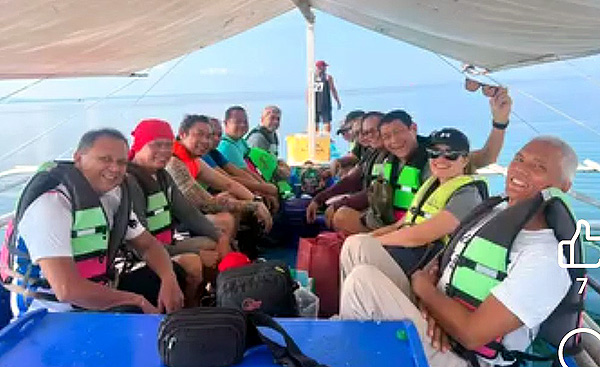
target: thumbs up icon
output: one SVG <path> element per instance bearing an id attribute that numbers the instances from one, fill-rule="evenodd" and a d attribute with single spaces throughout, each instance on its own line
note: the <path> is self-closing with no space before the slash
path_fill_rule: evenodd
<path id="1" fill-rule="evenodd" d="M 600 241 L 600 236 L 592 236 L 590 232 L 590 225 L 588 221 L 584 220 L 577 220 L 576 230 L 573 236 L 570 240 L 563 240 L 559 242 L 558 249 L 558 263 L 561 268 L 600 268 L 600 258 L 596 264 L 585 264 L 575 263 L 575 256 L 576 242 L 581 233 L 582 229 L 585 229 L 585 241 Z M 564 246 L 569 246 L 568 257 L 568 263 L 564 264 Z"/>

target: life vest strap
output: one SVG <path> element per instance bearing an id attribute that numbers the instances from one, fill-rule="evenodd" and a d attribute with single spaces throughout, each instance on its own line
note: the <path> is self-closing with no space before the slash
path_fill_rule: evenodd
<path id="1" fill-rule="evenodd" d="M 457 260 L 456 266 L 463 266 L 473 270 L 488 277 L 495 279 L 499 281 L 503 281 L 508 275 L 504 272 L 493 269 L 482 264 L 474 261 L 464 256 L 460 256 Z"/>

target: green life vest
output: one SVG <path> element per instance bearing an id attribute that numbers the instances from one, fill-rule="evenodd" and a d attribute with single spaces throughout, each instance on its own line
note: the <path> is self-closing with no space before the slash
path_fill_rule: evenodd
<path id="1" fill-rule="evenodd" d="M 162 243 L 166 245 L 172 244 L 173 240 L 173 227 L 170 201 L 168 198 L 169 191 L 167 173 L 163 168 L 156 172 L 156 179 L 146 172 L 144 169 L 133 163 L 128 163 L 127 172 L 135 178 L 144 193 L 146 200 L 145 216 L 147 220 L 147 229 L 153 235 Z"/>
<path id="2" fill-rule="evenodd" d="M 260 148 L 252 147 L 249 151 L 247 156 L 250 161 L 259 172 L 265 181 L 270 182 L 274 177 L 278 166 L 278 162 L 277 157 L 265 150 Z"/>
<path id="3" fill-rule="evenodd" d="M 8 234 L 8 241 L 3 244 L 2 251 L 8 251 L 8 256 L 2 258 L 8 263 L 2 264 L 9 270 L 1 276 L 5 287 L 11 291 L 23 294 L 28 297 L 56 300 L 53 295 L 35 291 L 39 288 L 51 288 L 46 280 L 41 278 L 39 266 L 32 263 L 26 248 L 27 244 L 17 240 L 16 229 L 26 209 L 42 194 L 54 191 L 59 195 L 66 195 L 61 191 L 55 189 L 61 184 L 66 187 L 72 207 L 73 219 L 71 231 L 71 247 L 76 268 L 81 276 L 92 281 L 105 282 L 113 278 L 113 262 L 120 247 L 124 240 L 130 213 L 129 191 L 125 182 L 121 187 L 122 201 L 113 219 L 114 226 L 110 232 L 107 219 L 98 194 L 94 191 L 85 177 L 72 163 L 45 163 L 28 183 L 22 193 L 18 203 L 13 225 L 13 232 Z"/>
<path id="4" fill-rule="evenodd" d="M 568 240 L 572 238 L 577 226 L 573 215 L 563 193 L 556 189 L 546 189 L 533 198 L 495 213 L 493 209 L 507 198 L 497 197 L 490 198 L 479 206 L 463 221 L 463 225 L 456 231 L 441 258 L 440 266 L 441 274 L 450 272 L 450 280 L 446 288 L 446 294 L 472 310 L 476 309 L 491 293 L 492 289 L 498 285 L 507 277 L 511 251 L 514 240 L 520 231 L 541 207 L 544 211 L 546 222 L 553 230 L 558 240 Z M 556 347 L 567 332 L 579 327 L 581 313 L 583 309 L 583 295 L 578 294 L 579 285 L 576 278 L 585 276 L 585 269 L 568 269 L 572 282 L 571 288 L 556 310 L 542 324 L 537 336 Z M 500 352 L 505 360 L 516 359 L 526 360 L 530 358 L 526 353 L 506 351 L 500 338 L 475 351 L 466 351 L 467 358 L 477 355 L 490 359 L 495 359 Z M 582 263 L 583 251 L 580 238 L 574 246 L 573 259 L 576 263 Z M 565 351 L 575 350 L 579 342 L 578 338 L 570 338 L 565 345 Z M 570 259 L 568 246 L 563 249 L 564 256 Z"/>
<path id="5" fill-rule="evenodd" d="M 402 168 L 398 174 L 394 174 L 395 166 L 393 163 L 389 162 L 383 164 L 383 178 L 390 183 L 394 191 L 393 194 L 393 206 L 395 210 L 401 210 L 406 211 L 410 206 L 421 184 L 420 180 L 421 168 L 416 167 L 406 164 Z M 377 165 L 374 165 L 373 169 L 375 170 Z M 376 168 L 379 170 L 382 168 Z"/>
<path id="6" fill-rule="evenodd" d="M 276 173 L 279 163 L 277 157 L 261 148 L 254 147 L 249 149 L 247 157 L 248 159 L 254 166 L 261 176 L 265 181 L 274 183 L 277 187 L 280 195 L 285 198 L 293 196 L 291 185 L 285 180 L 276 180 Z"/>

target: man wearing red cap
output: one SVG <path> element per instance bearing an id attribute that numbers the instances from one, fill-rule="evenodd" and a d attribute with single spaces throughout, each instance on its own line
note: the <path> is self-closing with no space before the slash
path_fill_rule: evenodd
<path id="1" fill-rule="evenodd" d="M 165 168 L 171 157 L 173 149 L 174 135 L 170 126 L 166 121 L 155 119 L 148 119 L 140 122 L 132 133 L 134 140 L 129 155 L 130 161 L 127 171 L 132 184 L 132 200 L 134 210 L 142 223 L 165 247 L 171 256 L 184 267 L 188 275 L 186 294 L 189 299 L 194 299 L 201 279 L 202 265 L 215 269 L 218 260 L 231 251 L 229 236 L 219 231 L 202 213 L 185 198 Z M 182 224 L 192 237 L 184 239 L 175 239 L 174 234 L 176 224 Z M 202 262 L 191 260 L 184 254 L 199 254 Z M 231 214 L 223 213 L 229 218 L 232 228 L 234 219 Z"/>
<path id="2" fill-rule="evenodd" d="M 332 76 L 326 73 L 326 71 L 328 64 L 322 60 L 316 62 L 315 82 L 314 86 L 315 90 L 315 100 L 317 131 L 318 129 L 318 123 L 322 120 L 323 122 L 324 130 L 329 133 L 331 129 L 330 123 L 332 119 L 332 115 L 331 94 L 332 94 L 337 103 L 338 110 L 341 109 L 341 103 Z"/>

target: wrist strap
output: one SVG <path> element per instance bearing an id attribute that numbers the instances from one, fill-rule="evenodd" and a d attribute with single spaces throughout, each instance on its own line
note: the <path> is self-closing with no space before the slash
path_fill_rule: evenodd
<path id="1" fill-rule="evenodd" d="M 507 127 L 509 123 L 509 121 L 506 122 L 506 124 L 504 124 L 493 121 L 493 127 L 500 130 L 505 130 Z"/>
<path id="2" fill-rule="evenodd" d="M 313 359 L 305 355 L 299 348 L 292 338 L 278 323 L 269 316 L 263 313 L 257 312 L 249 312 L 247 316 L 251 326 L 256 330 L 261 341 L 268 347 L 272 354 L 276 363 L 283 366 L 294 367 L 328 367 L 319 363 Z M 278 332 L 282 337 L 285 343 L 285 347 L 281 345 L 262 334 L 257 327 L 267 327 Z"/>

